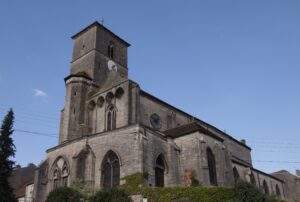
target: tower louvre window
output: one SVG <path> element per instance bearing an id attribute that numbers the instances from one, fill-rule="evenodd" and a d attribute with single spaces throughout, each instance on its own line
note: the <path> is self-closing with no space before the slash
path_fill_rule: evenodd
<path id="1" fill-rule="evenodd" d="M 108 57 L 112 59 L 114 59 L 114 46 L 112 42 L 111 41 L 108 47 Z"/>

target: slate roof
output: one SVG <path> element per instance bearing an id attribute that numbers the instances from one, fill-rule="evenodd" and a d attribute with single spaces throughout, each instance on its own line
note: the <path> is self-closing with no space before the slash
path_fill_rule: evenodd
<path id="1" fill-rule="evenodd" d="M 208 130 L 208 129 L 196 122 L 191 122 L 191 123 L 183 125 L 167 130 L 163 132 L 167 137 L 176 138 L 192 133 L 198 131 L 203 133 L 213 138 L 218 140 L 219 141 L 223 142 L 224 140 L 224 139 Z"/>

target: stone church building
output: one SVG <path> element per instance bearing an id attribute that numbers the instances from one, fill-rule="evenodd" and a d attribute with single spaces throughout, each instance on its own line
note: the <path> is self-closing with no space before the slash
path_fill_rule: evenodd
<path id="1" fill-rule="evenodd" d="M 252 166 L 251 149 L 244 140 L 239 141 L 217 128 L 175 107 L 146 92 L 135 82 L 128 78 L 127 52 L 130 44 L 125 41 L 97 21 L 72 36 L 74 43 L 70 73 L 65 79 L 66 94 L 64 106 L 61 112 L 59 139 L 58 145 L 47 150 L 46 160 L 41 164 L 36 172 L 35 181 L 35 199 L 43 202 L 50 191 L 61 186 L 68 186 L 79 180 L 95 189 L 115 187 L 121 184 L 123 177 L 137 173 L 147 173 L 147 182 L 149 186 L 186 186 L 185 174 L 191 171 L 200 184 L 207 186 L 221 186 L 230 187 L 239 179 L 253 183 L 266 193 L 276 195 L 280 198 L 285 198 L 285 188 L 284 183 L 281 179 L 258 170 Z"/>

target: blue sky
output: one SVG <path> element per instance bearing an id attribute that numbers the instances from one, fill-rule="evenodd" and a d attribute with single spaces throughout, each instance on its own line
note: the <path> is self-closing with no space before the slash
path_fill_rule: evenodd
<path id="1" fill-rule="evenodd" d="M 58 134 L 59 113 L 63 106 L 65 91 L 63 78 L 68 75 L 72 48 L 71 36 L 93 21 L 104 19 L 104 24 L 114 32 L 132 44 L 129 50 L 129 70 L 130 78 L 140 83 L 143 89 L 176 106 L 226 131 L 237 139 L 246 139 L 252 150 L 253 163 L 257 168 L 269 172 L 284 169 L 292 171 L 300 167 L 300 143 L 299 139 L 300 129 L 300 78 L 300 1 L 265 0 L 265 1 L 216 0 L 198 1 L 169 0 L 161 1 L 121 1 L 77 0 L 27 1 L 3 0 L 0 4 L 0 116 L 1 120 L 9 107 L 14 107 L 16 119 L 14 139 L 17 149 L 16 162 L 24 166 L 30 162 L 38 163 L 45 158 L 45 149 L 57 145 L 57 137 L 28 134 L 19 130 L 25 130 L 48 134 Z"/>

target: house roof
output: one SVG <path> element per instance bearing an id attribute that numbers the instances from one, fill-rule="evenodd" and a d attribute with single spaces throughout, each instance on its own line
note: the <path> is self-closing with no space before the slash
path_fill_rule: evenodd
<path id="1" fill-rule="evenodd" d="M 204 127 L 198 123 L 196 122 L 192 122 L 184 125 L 183 125 L 167 130 L 163 132 L 167 137 L 176 138 L 192 133 L 198 131 L 203 133 L 213 138 L 218 140 L 219 141 L 223 142 L 225 140 L 212 132 L 208 130 Z"/>

